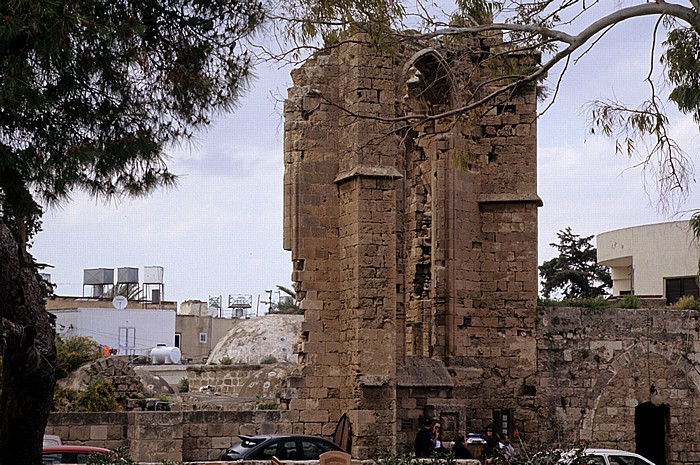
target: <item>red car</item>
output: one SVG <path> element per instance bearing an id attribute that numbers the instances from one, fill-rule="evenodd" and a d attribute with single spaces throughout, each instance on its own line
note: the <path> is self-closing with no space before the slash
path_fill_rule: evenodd
<path id="1" fill-rule="evenodd" d="M 64 445 L 43 446 L 42 461 L 43 465 L 60 464 L 82 464 L 86 463 L 89 456 L 93 454 L 108 454 L 112 451 L 108 449 L 90 446 Z"/>

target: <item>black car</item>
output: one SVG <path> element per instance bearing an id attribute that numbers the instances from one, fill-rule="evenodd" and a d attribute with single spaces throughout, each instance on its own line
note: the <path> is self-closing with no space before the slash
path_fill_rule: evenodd
<path id="1" fill-rule="evenodd" d="M 345 451 L 329 440 L 320 437 L 299 435 L 271 434 L 273 435 L 258 435 L 252 436 L 240 435 L 241 442 L 225 450 L 220 460 L 224 461 L 247 460 L 269 460 L 274 456 L 283 461 L 296 460 L 318 460 L 321 454 L 330 451 Z"/>

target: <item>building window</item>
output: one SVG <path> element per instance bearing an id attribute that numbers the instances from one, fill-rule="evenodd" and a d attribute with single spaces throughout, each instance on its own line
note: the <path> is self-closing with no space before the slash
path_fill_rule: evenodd
<path id="1" fill-rule="evenodd" d="M 494 431 L 501 437 L 507 436 L 510 437 L 512 428 L 513 411 L 509 409 L 502 409 L 493 411 L 494 427 Z"/>
<path id="2" fill-rule="evenodd" d="M 175 333 L 175 338 L 174 343 L 175 347 L 181 348 L 181 333 Z"/>
<path id="3" fill-rule="evenodd" d="M 199 340 L 200 344 L 206 344 L 207 342 L 207 333 L 203 332 L 200 332 L 199 335 Z"/>
<path id="4" fill-rule="evenodd" d="M 666 278 L 666 297 L 667 305 L 671 305 L 675 303 L 683 296 L 694 296 L 697 300 L 700 296 L 699 288 L 696 277 L 673 278 Z"/>

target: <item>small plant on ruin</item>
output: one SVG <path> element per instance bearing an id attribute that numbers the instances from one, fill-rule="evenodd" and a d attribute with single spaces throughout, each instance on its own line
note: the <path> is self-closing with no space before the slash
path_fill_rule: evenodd
<path id="1" fill-rule="evenodd" d="M 227 355 L 226 355 L 222 357 L 221 357 L 219 361 L 220 364 L 223 365 L 231 365 L 233 362 L 232 358 Z"/>
<path id="2" fill-rule="evenodd" d="M 566 299 L 562 300 L 560 306 L 565 307 L 583 308 L 587 308 L 596 309 L 605 308 L 609 306 L 609 304 L 606 298 L 602 296 L 596 296 L 598 297 L 586 298 L 578 298 Z"/>
<path id="3" fill-rule="evenodd" d="M 688 296 L 682 296 L 676 303 L 672 305 L 673 308 L 680 309 L 700 310 L 700 302 L 696 300 L 694 296 Z"/>
<path id="4" fill-rule="evenodd" d="M 182 378 L 178 381 L 177 386 L 177 388 L 179 392 L 189 392 L 189 382 L 188 378 Z"/>
<path id="5" fill-rule="evenodd" d="M 264 358 L 263 358 L 260 363 L 264 365 L 265 364 L 273 364 L 277 363 L 277 359 L 273 356 L 268 356 Z"/>
<path id="6" fill-rule="evenodd" d="M 555 299 L 547 298 L 542 297 L 538 296 L 537 301 L 537 306 L 540 307 L 557 307 L 562 306 L 562 305 L 561 301 Z"/>
<path id="7" fill-rule="evenodd" d="M 641 305 L 641 298 L 638 296 L 629 294 L 622 297 L 620 301 L 620 307 L 624 309 L 638 309 Z"/>
<path id="8" fill-rule="evenodd" d="M 273 401 L 264 401 L 266 402 L 261 402 L 256 405 L 256 409 L 259 410 L 276 410 L 279 408 L 279 404 L 277 402 Z"/>

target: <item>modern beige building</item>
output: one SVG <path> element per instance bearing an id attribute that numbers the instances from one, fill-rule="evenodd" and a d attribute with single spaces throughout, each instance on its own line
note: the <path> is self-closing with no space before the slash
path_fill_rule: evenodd
<path id="1" fill-rule="evenodd" d="M 610 267 L 613 280 L 613 296 L 633 294 L 645 297 L 665 298 L 668 304 L 673 303 L 684 295 L 699 296 L 697 278 L 700 253 L 700 246 L 691 229 L 687 220 L 622 228 L 597 235 L 597 258 L 599 264 Z"/>

